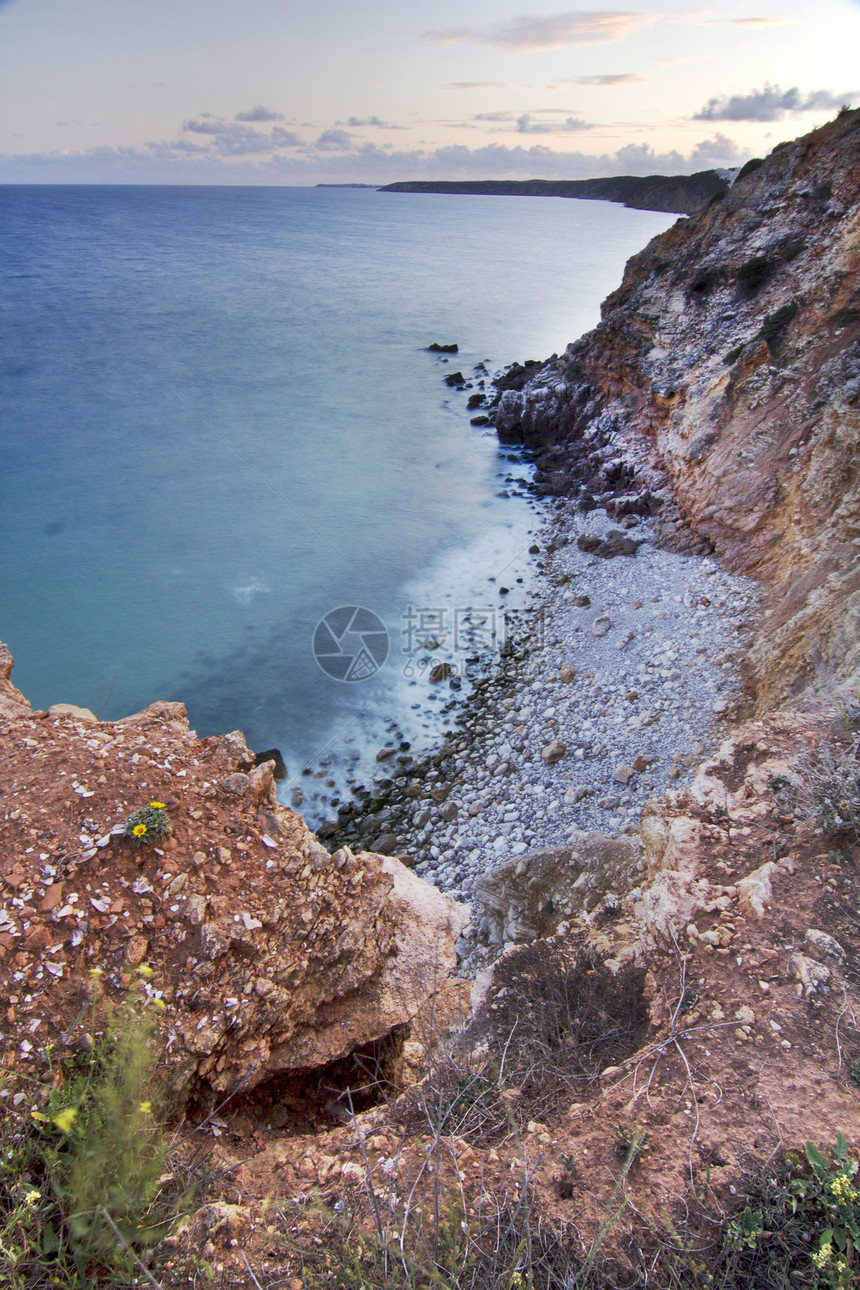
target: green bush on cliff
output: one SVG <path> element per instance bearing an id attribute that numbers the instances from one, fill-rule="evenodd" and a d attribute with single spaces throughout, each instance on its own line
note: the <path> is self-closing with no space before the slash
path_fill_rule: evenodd
<path id="1" fill-rule="evenodd" d="M 799 307 L 796 301 L 792 301 L 771 314 L 766 315 L 759 333 L 760 337 L 765 340 L 772 350 L 776 348 L 789 324 L 796 315 Z"/>
<path id="2" fill-rule="evenodd" d="M 738 284 L 744 295 L 751 296 L 757 292 L 768 280 L 774 272 L 776 264 L 771 258 L 763 255 L 757 255 L 752 257 L 739 266 L 736 276 Z"/>
<path id="3" fill-rule="evenodd" d="M 141 1257 L 146 1249 L 167 1235 L 177 1211 L 176 1200 L 165 1193 L 162 1177 L 168 1145 L 153 1111 L 154 1055 L 152 1036 L 161 998 L 148 984 L 152 969 L 143 967 L 139 983 L 131 988 L 118 1006 L 109 1009 L 100 1034 L 95 1025 L 96 1002 L 101 990 L 99 969 L 92 972 L 93 1010 L 80 1018 L 94 1032 L 58 1059 L 55 1048 L 48 1048 L 50 1085 L 35 1082 L 13 1093 L 13 1076 L 7 1075 L 5 1088 L 19 1114 L 5 1118 L 0 1139 L 0 1284 L 12 1290 L 38 1290 L 49 1286 L 67 1290 L 86 1290 L 95 1285 L 128 1285 L 147 1272 Z"/>

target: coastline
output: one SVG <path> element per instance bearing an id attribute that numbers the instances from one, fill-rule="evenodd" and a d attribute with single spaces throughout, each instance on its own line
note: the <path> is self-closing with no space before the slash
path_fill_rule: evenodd
<path id="1" fill-rule="evenodd" d="M 531 553 L 536 561 L 534 586 L 527 608 L 506 613 L 507 634 L 494 665 L 466 690 L 460 676 L 441 677 L 434 688 L 450 687 L 451 722 L 446 738 L 417 760 L 400 752 L 397 729 L 377 754 L 378 775 L 317 832 L 327 847 L 397 855 L 423 878 L 459 900 L 473 900 L 476 888 L 499 862 L 566 845 L 581 831 L 635 835 L 646 802 L 690 781 L 694 770 L 722 741 L 721 721 L 742 716 L 746 705 L 738 666 L 748 644 L 759 599 L 757 582 L 722 571 L 712 557 L 667 550 L 648 516 L 626 515 L 620 529 L 602 507 L 592 509 L 573 497 L 541 496 L 542 484 L 532 482 L 543 515 Z M 461 971 L 472 975 L 499 952 L 497 933 L 475 905 L 472 923 L 460 941 Z"/>

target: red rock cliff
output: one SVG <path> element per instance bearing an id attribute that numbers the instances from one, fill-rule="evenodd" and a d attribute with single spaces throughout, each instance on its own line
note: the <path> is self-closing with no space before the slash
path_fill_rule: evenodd
<path id="1" fill-rule="evenodd" d="M 560 362 L 544 366 L 522 391 L 505 390 L 496 413 L 500 439 L 539 448 L 549 492 L 587 487 L 614 514 L 635 508 L 652 514 L 663 539 L 696 551 L 713 549 L 726 567 L 764 580 L 768 587 L 763 622 L 749 660 L 750 682 L 763 709 L 817 686 L 856 681 L 860 668 L 860 466 L 857 455 L 860 387 L 860 111 L 851 111 L 806 137 L 779 146 L 700 216 L 680 221 L 629 261 L 621 287 L 605 301 L 599 327 L 568 347 Z"/>

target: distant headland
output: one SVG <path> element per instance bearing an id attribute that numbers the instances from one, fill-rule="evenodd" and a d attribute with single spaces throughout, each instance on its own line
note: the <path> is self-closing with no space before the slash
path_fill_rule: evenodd
<path id="1" fill-rule="evenodd" d="M 712 169 L 684 175 L 623 176 L 577 180 L 555 180 L 399 181 L 379 188 L 383 192 L 483 195 L 507 195 L 557 197 L 613 201 L 633 208 L 692 215 L 703 211 L 715 197 L 724 194 L 730 185 L 724 172 Z"/>

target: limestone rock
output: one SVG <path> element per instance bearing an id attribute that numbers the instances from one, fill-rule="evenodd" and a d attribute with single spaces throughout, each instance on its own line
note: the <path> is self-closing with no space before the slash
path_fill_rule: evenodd
<path id="1" fill-rule="evenodd" d="M 799 982 L 799 990 L 803 997 L 810 998 L 817 993 L 826 988 L 830 981 L 831 975 L 830 969 L 798 951 L 790 956 L 789 966 L 792 977 Z"/>
<path id="2" fill-rule="evenodd" d="M 773 876 L 779 872 L 777 864 L 770 860 L 744 878 L 738 881 L 737 885 L 740 903 L 752 911 L 760 921 L 765 917 L 766 906 L 773 900 L 773 893 L 771 880 Z"/>
<path id="3" fill-rule="evenodd" d="M 75 720 L 90 724 L 95 724 L 98 719 L 90 709 L 71 704 L 62 703 L 58 703 L 51 706 L 48 710 L 50 715 L 54 717 L 69 717 Z"/>
<path id="4" fill-rule="evenodd" d="M 550 935 L 562 921 L 576 913 L 595 909 L 610 891 L 629 889 L 642 855 L 642 844 L 634 837 L 613 838 L 598 832 L 581 832 L 573 835 L 569 846 L 537 850 L 503 860 L 475 882 L 475 897 L 490 928 L 492 943 L 502 944 L 508 941 L 526 941 Z"/>

